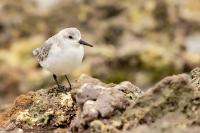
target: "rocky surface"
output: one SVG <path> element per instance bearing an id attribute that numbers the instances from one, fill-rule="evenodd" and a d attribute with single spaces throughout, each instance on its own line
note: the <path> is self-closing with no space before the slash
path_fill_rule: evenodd
<path id="1" fill-rule="evenodd" d="M 106 84 L 98 80 L 86 75 L 83 75 L 73 83 L 73 90 L 69 92 L 57 90 L 57 88 L 43 89 L 25 94 L 18 97 L 10 108 L 0 114 L 0 126 L 2 127 L 1 131 L 17 131 L 21 132 L 28 131 L 37 131 L 68 132 L 74 132 L 72 133 L 81 132 L 86 133 L 93 132 L 97 133 L 122 132 L 129 133 L 133 132 L 138 133 L 147 133 L 151 132 L 160 133 L 166 133 L 170 132 L 179 133 L 184 133 L 188 132 L 195 133 L 199 131 L 200 127 L 200 118 L 198 114 L 200 113 L 200 103 L 199 82 L 200 68 L 196 68 L 189 74 L 181 74 L 167 77 L 145 92 L 143 92 L 137 87 L 127 81 L 122 82 L 119 84 Z"/>
<path id="2" fill-rule="evenodd" d="M 124 125 L 124 129 L 130 132 L 136 132 L 140 133 L 147 132 L 153 132 L 157 133 L 164 132 L 172 132 L 181 133 L 190 132 L 194 133 L 199 132 L 200 127 L 199 122 L 200 119 L 198 114 L 200 113 L 200 92 L 196 90 L 199 85 L 196 81 L 198 81 L 200 77 L 199 76 L 199 72 L 200 68 L 195 68 L 191 73 L 191 78 L 190 75 L 183 74 L 165 78 L 152 88 L 148 90 L 145 94 L 138 99 L 138 101 L 125 112 L 122 117 L 124 121 L 128 122 L 128 124 Z"/>
<path id="3" fill-rule="evenodd" d="M 134 103 L 138 97 L 142 95 L 142 91 L 138 88 L 129 82 L 127 81 L 121 83 L 117 85 L 105 86 L 107 85 L 96 85 L 89 83 L 90 84 L 85 83 L 77 92 L 75 96 L 76 101 L 79 106 L 81 111 L 71 123 L 70 129 L 74 132 L 83 132 L 83 131 L 88 129 L 88 127 L 92 126 L 88 123 L 92 123 L 96 121 L 95 120 L 100 118 L 104 119 L 104 121 L 108 123 L 111 122 L 115 122 L 112 120 L 107 119 L 112 116 L 120 115 L 129 105 Z"/>
<path id="4" fill-rule="evenodd" d="M 5 127 L 9 130 L 13 128 L 13 126 L 16 126 L 21 128 L 25 130 L 28 129 L 50 129 L 54 128 L 58 126 L 64 126 L 68 125 L 71 121 L 71 120 L 75 115 L 76 107 L 74 102 L 73 101 L 70 93 L 62 93 L 56 90 L 56 88 L 52 88 L 50 89 L 42 89 L 36 92 L 31 92 L 25 95 L 21 95 L 16 99 L 14 104 L 9 110 L 4 113 L 0 115 L 1 120 L 2 120 L 0 124 Z"/>
<path id="5" fill-rule="evenodd" d="M 12 130 L 17 128 L 21 128 L 25 131 L 33 131 L 52 130 L 57 128 L 62 127 L 68 128 L 73 131 L 84 131 L 86 126 L 89 126 L 88 123 L 99 118 L 109 119 L 108 118 L 117 114 L 120 114 L 142 94 L 141 90 L 129 82 L 123 82 L 117 85 L 113 84 L 105 84 L 98 80 L 93 78 L 86 75 L 82 75 L 74 84 L 74 88 L 71 92 L 67 92 L 63 86 L 63 91 L 55 87 L 47 89 L 43 89 L 33 92 L 29 92 L 28 94 L 17 97 L 14 104 L 10 108 L 4 112 L 0 114 L 0 126 L 6 128 L 3 130 Z"/>

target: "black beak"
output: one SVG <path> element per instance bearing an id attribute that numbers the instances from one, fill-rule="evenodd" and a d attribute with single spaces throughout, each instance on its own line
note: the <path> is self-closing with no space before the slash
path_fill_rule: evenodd
<path id="1" fill-rule="evenodd" d="M 79 42 L 80 44 L 92 47 L 94 46 L 82 40 L 79 40 Z"/>

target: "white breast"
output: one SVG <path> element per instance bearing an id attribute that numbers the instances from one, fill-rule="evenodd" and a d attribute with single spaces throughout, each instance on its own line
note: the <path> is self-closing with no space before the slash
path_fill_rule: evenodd
<path id="1" fill-rule="evenodd" d="M 84 49 L 82 45 L 75 46 L 71 47 L 62 47 L 62 48 L 57 45 L 53 45 L 50 51 L 47 59 L 41 62 L 40 61 L 41 66 L 54 74 L 59 75 L 63 75 L 71 73 L 71 72 L 79 66 L 82 62 L 82 61 L 84 54 Z"/>

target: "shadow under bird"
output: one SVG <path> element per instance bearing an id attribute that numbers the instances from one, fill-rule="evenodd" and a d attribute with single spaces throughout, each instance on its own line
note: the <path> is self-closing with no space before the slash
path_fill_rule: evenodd
<path id="1" fill-rule="evenodd" d="M 53 36 L 46 40 L 42 46 L 33 50 L 33 55 L 37 57 L 39 63 L 43 68 L 48 70 L 49 72 L 53 73 L 53 77 L 59 89 L 61 87 L 57 79 L 57 75 L 61 76 L 65 76 L 69 84 L 69 89 L 73 88 L 72 87 L 67 75 L 75 69 L 80 65 L 81 65 L 84 55 L 84 49 L 83 45 L 84 45 L 92 47 L 94 46 L 82 40 L 80 31 L 76 28 L 65 28 Z"/>

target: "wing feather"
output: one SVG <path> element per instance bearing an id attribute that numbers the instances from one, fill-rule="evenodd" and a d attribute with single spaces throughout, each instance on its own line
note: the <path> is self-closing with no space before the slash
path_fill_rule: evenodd
<path id="1" fill-rule="evenodd" d="M 38 61 L 44 61 L 47 57 L 51 48 L 53 44 L 51 41 L 47 41 L 42 45 L 43 46 L 34 50 L 33 51 L 33 55 L 37 57 Z"/>

